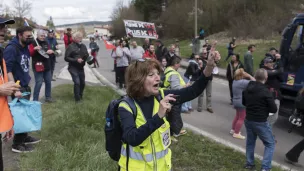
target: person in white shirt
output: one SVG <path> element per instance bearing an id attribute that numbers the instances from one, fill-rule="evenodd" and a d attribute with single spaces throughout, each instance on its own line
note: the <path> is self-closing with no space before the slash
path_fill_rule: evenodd
<path id="1" fill-rule="evenodd" d="M 144 49 L 140 46 L 138 46 L 136 41 L 134 41 L 133 40 L 132 45 L 130 48 L 131 57 L 131 61 L 136 61 L 134 60 L 140 59 L 142 58 L 144 53 L 145 53 Z"/>

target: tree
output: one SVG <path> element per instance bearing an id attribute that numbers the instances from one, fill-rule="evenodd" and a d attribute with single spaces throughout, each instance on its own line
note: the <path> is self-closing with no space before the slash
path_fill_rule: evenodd
<path id="1" fill-rule="evenodd" d="M 53 22 L 52 17 L 49 17 L 51 18 L 47 21 L 46 25 L 49 29 L 53 29 L 54 31 L 55 27 L 55 26 Z"/>
<path id="2" fill-rule="evenodd" d="M 14 8 L 15 16 L 19 18 L 16 20 L 16 24 L 19 26 L 22 26 L 23 24 L 23 18 L 29 15 L 31 11 L 32 7 L 32 4 L 26 0 L 14 0 L 13 3 Z"/>
<path id="3" fill-rule="evenodd" d="M 150 21 L 152 19 L 158 18 L 160 15 L 162 11 L 162 5 L 164 2 L 164 0 L 133 0 L 134 5 L 138 11 L 142 13 L 143 15 L 144 21 Z"/>

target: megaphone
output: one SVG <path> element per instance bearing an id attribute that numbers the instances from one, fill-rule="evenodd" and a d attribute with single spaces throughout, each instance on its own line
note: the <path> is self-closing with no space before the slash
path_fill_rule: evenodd
<path id="1" fill-rule="evenodd" d="M 87 65 L 92 65 L 94 62 L 94 57 L 90 55 L 87 59 L 86 62 L 89 64 Z"/>

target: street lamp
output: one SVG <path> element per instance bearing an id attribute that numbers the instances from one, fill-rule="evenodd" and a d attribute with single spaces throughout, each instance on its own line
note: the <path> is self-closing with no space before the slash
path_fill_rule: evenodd
<path id="1" fill-rule="evenodd" d="M 195 33 L 194 34 L 196 38 L 197 36 L 197 18 L 198 18 L 197 14 L 198 16 L 197 11 L 198 11 L 197 8 L 197 0 L 195 0 L 195 25 L 194 23 L 195 30 L 194 28 Z"/>

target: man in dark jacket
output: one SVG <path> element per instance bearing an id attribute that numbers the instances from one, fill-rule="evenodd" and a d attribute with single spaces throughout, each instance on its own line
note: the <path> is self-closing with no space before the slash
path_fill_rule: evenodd
<path id="1" fill-rule="evenodd" d="M 169 50 L 164 56 L 166 59 L 168 63 L 167 66 L 171 65 L 169 64 L 171 60 L 171 58 L 172 60 L 174 56 L 174 58 L 178 56 L 175 54 L 175 45 L 171 44 L 173 45 L 170 45 L 170 49 Z"/>
<path id="2" fill-rule="evenodd" d="M 247 133 L 246 150 L 246 163 L 245 168 L 255 170 L 254 157 L 254 152 L 257 136 L 261 139 L 265 147 L 264 155 L 262 163 L 262 171 L 271 171 L 271 164 L 273 156 L 275 145 L 275 141 L 272 133 L 272 129 L 267 119 L 269 117 L 269 113 L 277 113 L 277 107 L 274 101 L 273 95 L 265 85 L 264 85 L 268 77 L 266 69 L 257 69 L 255 76 L 256 82 L 252 81 L 249 83 L 246 89 L 243 93 L 243 105 L 246 106 L 246 114 L 245 125 Z"/>
<path id="3" fill-rule="evenodd" d="M 274 68 L 280 68 L 281 66 L 281 56 L 278 51 L 278 50 L 273 47 L 271 48 L 270 48 L 269 52 L 265 54 L 265 58 L 261 61 L 259 66 L 261 67 L 259 68 L 263 68 L 264 66 L 264 59 L 269 58 L 269 57 L 272 58 L 275 64 L 274 63 Z"/>
<path id="4" fill-rule="evenodd" d="M 33 39 L 32 32 L 32 28 L 27 26 L 23 26 L 16 30 L 16 37 L 12 40 L 8 44 L 4 51 L 4 58 L 6 63 L 8 75 L 8 80 L 15 82 L 19 80 L 21 86 L 20 90 L 13 94 L 12 98 L 16 97 L 21 98 L 22 96 L 22 92 L 31 92 L 29 85 L 31 78 L 29 74 L 30 53 L 28 47 L 32 43 Z M 12 151 L 18 153 L 29 152 L 33 150 L 33 147 L 29 144 L 35 144 L 41 141 L 41 140 L 30 136 L 26 133 L 19 134 L 15 134 L 12 147 Z M 30 95 L 23 98 L 30 99 Z"/>
<path id="5" fill-rule="evenodd" d="M 156 40 L 156 53 L 155 51 L 156 55 L 156 56 L 159 62 L 160 60 L 160 63 L 163 56 L 164 58 L 165 53 L 166 55 L 168 51 L 167 49 L 163 44 L 161 41 L 162 40 Z"/>
<path id="6" fill-rule="evenodd" d="M 264 59 L 264 64 L 263 68 L 267 71 L 268 75 L 268 78 L 265 84 L 272 93 L 276 104 L 278 109 L 279 109 L 280 105 L 280 94 L 281 96 L 280 89 L 280 84 L 283 80 L 282 75 L 283 77 L 283 68 L 274 68 L 275 62 L 274 63 L 274 58 L 270 57 L 268 57 Z M 269 116 L 268 120 L 271 126 L 273 126 L 278 118 L 278 111 L 277 112 Z"/>
<path id="7" fill-rule="evenodd" d="M 74 83 L 74 96 L 75 100 L 77 103 L 81 101 L 83 96 L 83 92 L 85 87 L 85 77 L 84 66 L 87 59 L 89 55 L 86 46 L 81 42 L 83 38 L 83 34 L 80 32 L 75 32 L 73 36 L 73 40 L 74 42 L 68 46 L 66 51 L 65 54 L 65 61 L 69 62 L 69 66 L 68 69 L 71 75 L 72 79 Z"/>

